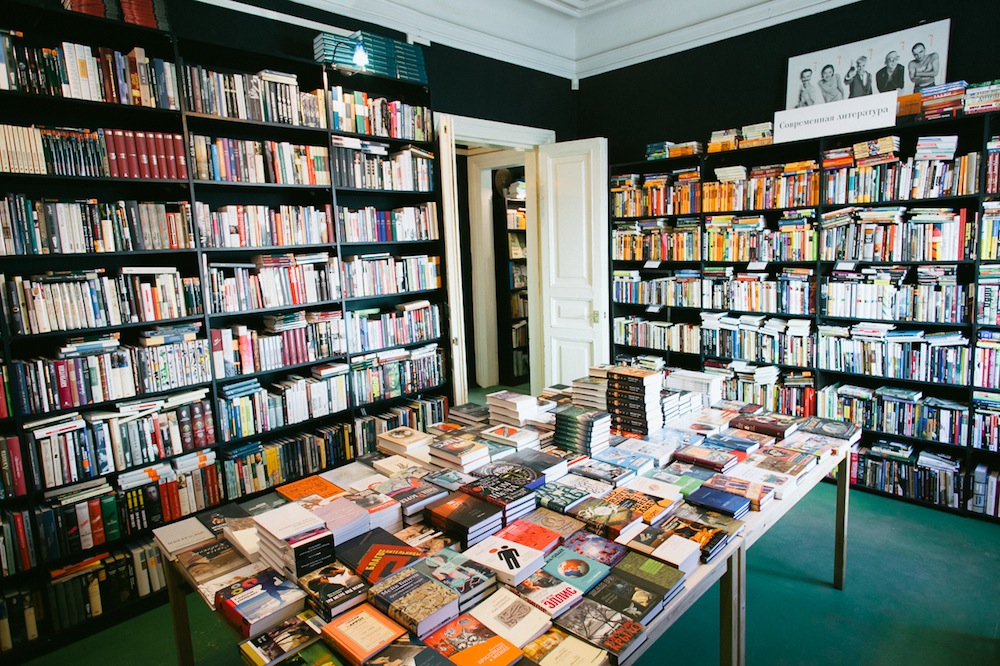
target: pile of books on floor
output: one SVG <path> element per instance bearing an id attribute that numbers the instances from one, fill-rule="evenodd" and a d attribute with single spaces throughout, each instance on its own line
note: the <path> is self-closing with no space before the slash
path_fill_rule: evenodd
<path id="1" fill-rule="evenodd" d="M 683 588 L 688 575 L 724 554 L 744 528 L 743 518 L 794 492 L 799 481 L 822 460 L 858 440 L 858 427 L 841 422 L 771 413 L 754 404 L 720 400 L 706 407 L 707 396 L 691 391 L 692 385 L 711 389 L 716 379 L 701 373 L 669 372 L 687 387 L 664 389 L 660 370 L 604 368 L 612 400 L 634 400 L 635 422 L 618 421 L 619 434 L 611 435 L 612 414 L 563 402 L 554 411 L 554 443 L 540 451 L 536 434 L 514 425 L 489 425 L 483 417 L 428 424 L 426 433 L 407 426 L 380 433 L 377 450 L 340 467 L 280 487 L 248 502 L 225 506 L 153 531 L 160 549 L 248 640 L 239 647 L 247 663 L 270 664 L 301 654 L 301 659 L 338 659 L 359 666 L 374 659 L 440 663 L 442 657 L 461 663 L 489 651 L 490 663 L 513 664 L 525 656 L 540 663 L 615 664 L 629 657 L 647 638 L 647 627 Z M 442 452 L 460 450 L 468 442 L 486 462 L 467 471 Z M 662 422 L 661 402 L 667 399 L 687 416 Z M 507 454 L 494 460 L 486 436 L 503 437 Z M 256 560 L 243 555 L 250 532 L 257 538 Z M 557 402 L 566 397 L 564 386 L 547 392 Z M 239 538 L 239 550 L 226 538 Z"/>

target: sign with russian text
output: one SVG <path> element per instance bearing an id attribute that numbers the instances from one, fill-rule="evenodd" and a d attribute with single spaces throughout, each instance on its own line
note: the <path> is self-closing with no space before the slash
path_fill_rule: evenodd
<path id="1" fill-rule="evenodd" d="M 838 102 L 779 111 L 775 112 L 773 128 L 774 143 L 780 143 L 894 126 L 896 121 L 897 93 L 893 91 L 884 93 L 849 99 Z"/>

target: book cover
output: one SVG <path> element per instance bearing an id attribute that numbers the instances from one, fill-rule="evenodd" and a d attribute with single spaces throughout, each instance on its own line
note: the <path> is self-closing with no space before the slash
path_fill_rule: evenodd
<path id="1" fill-rule="evenodd" d="M 507 588 L 499 588 L 497 591 L 470 610 L 469 614 L 490 629 L 516 646 L 521 647 L 541 635 L 552 626 L 550 616 L 535 607 Z"/>
<path id="2" fill-rule="evenodd" d="M 780 448 L 811 454 L 821 459 L 830 454 L 850 445 L 846 440 L 837 439 L 824 435 L 820 435 L 799 431 L 781 441 Z"/>
<path id="3" fill-rule="evenodd" d="M 317 495 L 324 498 L 328 498 L 336 496 L 343 493 L 344 489 L 317 475 L 312 475 L 290 483 L 285 484 L 276 488 L 276 492 L 290 501 L 294 501 L 312 495 Z"/>
<path id="4" fill-rule="evenodd" d="M 674 452 L 675 457 L 678 461 L 687 462 L 720 471 L 724 471 L 738 462 L 737 456 L 718 448 L 703 445 L 683 447 Z"/>
<path id="5" fill-rule="evenodd" d="M 625 556 L 628 551 L 626 547 L 586 530 L 578 530 L 565 540 L 563 544 L 564 547 L 588 558 L 609 566 L 613 566 Z"/>
<path id="6" fill-rule="evenodd" d="M 564 547 L 559 547 L 547 558 L 543 570 L 556 577 L 576 587 L 585 593 L 594 587 L 610 570 L 610 566 L 583 556 L 576 552 Z"/>
<path id="7" fill-rule="evenodd" d="M 543 566 L 544 562 L 544 554 L 540 551 L 494 536 L 489 536 L 482 541 L 467 549 L 464 553 L 468 558 L 490 569 L 496 574 L 498 581 L 510 586 L 515 586 Z"/>
<path id="8" fill-rule="evenodd" d="M 467 533 L 474 530 L 482 525 L 501 521 L 503 508 L 480 498 L 464 492 L 455 491 L 447 496 L 428 505 L 425 509 L 427 520 L 441 529 L 449 529 L 461 531 Z"/>
<path id="9" fill-rule="evenodd" d="M 688 503 L 702 506 L 738 518 L 745 514 L 750 509 L 750 499 L 703 485 L 685 497 Z"/>
<path id="10" fill-rule="evenodd" d="M 153 530 L 154 536 L 162 551 L 172 559 L 178 553 L 215 540 L 217 535 L 196 518 L 191 517 L 177 522 L 159 527 Z"/>
<path id="11" fill-rule="evenodd" d="M 406 635 L 401 637 L 366 662 L 367 666 L 451 666 L 452 662 L 433 649 L 411 635 Z"/>
<path id="12" fill-rule="evenodd" d="M 549 482 L 535 489 L 540 506 L 562 513 L 573 507 L 585 498 L 590 497 L 589 493 L 574 487 L 555 482 Z"/>
<path id="13" fill-rule="evenodd" d="M 288 655 L 295 654 L 304 647 L 320 640 L 319 633 L 325 621 L 312 610 L 304 610 L 267 631 L 255 637 L 240 643 L 239 650 L 245 661 L 256 666 L 264 666 L 283 659 Z"/>
<path id="14" fill-rule="evenodd" d="M 489 457 L 489 451 L 488 447 L 473 440 L 459 437 L 447 437 L 449 438 L 434 441 L 430 445 L 431 454 L 456 463 L 461 464 Z"/>
<path id="15" fill-rule="evenodd" d="M 494 476 L 487 476 L 478 479 L 474 482 L 461 487 L 460 491 L 501 507 L 507 507 L 511 505 L 518 505 L 522 502 L 534 501 L 534 494 L 532 490 L 502 478 Z"/>
<path id="16" fill-rule="evenodd" d="M 409 427 L 399 427 L 378 434 L 378 440 L 387 442 L 406 451 L 427 447 L 433 440 L 433 436 L 421 432 Z"/>
<path id="17" fill-rule="evenodd" d="M 553 575 L 542 569 L 534 573 L 514 588 L 516 593 L 552 617 L 557 617 L 577 603 L 583 598 L 583 592 L 575 586 Z"/>
<path id="18" fill-rule="evenodd" d="M 423 638 L 426 644 L 459 666 L 509 666 L 521 659 L 522 653 L 520 649 L 488 628 L 477 619 L 466 613 L 447 623 Z"/>
<path id="19" fill-rule="evenodd" d="M 600 666 L 607 663 L 607 653 L 603 650 L 588 644 L 556 627 L 552 627 L 544 634 L 523 648 L 525 657 L 540 666 Z"/>
<path id="20" fill-rule="evenodd" d="M 766 503 L 774 496 L 774 487 L 748 481 L 732 476 L 717 474 L 704 483 L 703 487 L 743 497 L 750 501 L 752 510 L 760 510 L 761 502 Z"/>
<path id="21" fill-rule="evenodd" d="M 300 576 L 298 580 L 299 586 L 322 608 L 327 610 L 327 617 L 365 601 L 367 593 L 367 586 L 360 577 L 339 561 L 335 562 Z"/>
<path id="22" fill-rule="evenodd" d="M 814 416 L 807 417 L 799 426 L 798 431 L 845 440 L 850 443 L 854 443 L 860 439 L 862 430 L 861 426 L 851 422 L 828 419 Z"/>
<path id="23" fill-rule="evenodd" d="M 660 610 L 665 600 L 663 594 L 649 586 L 636 581 L 631 581 L 617 574 L 614 569 L 590 591 L 587 596 L 637 622 L 645 624 Z"/>
<path id="24" fill-rule="evenodd" d="M 796 430 L 802 423 L 803 419 L 789 415 L 772 412 L 764 412 L 756 414 L 740 414 L 731 419 L 729 423 L 730 427 L 767 434 L 780 439 L 786 437 Z"/>
<path id="25" fill-rule="evenodd" d="M 496 532 L 496 536 L 539 550 L 547 554 L 560 544 L 561 536 L 557 533 L 527 520 L 519 519 L 510 523 L 498 532 Z"/>
<path id="26" fill-rule="evenodd" d="M 585 527 L 585 523 L 570 516 L 557 513 L 549 509 L 543 508 L 538 508 L 521 517 L 522 520 L 534 523 L 553 531 L 557 533 L 564 538 Z"/>
<path id="27" fill-rule="evenodd" d="M 556 624 L 565 631 L 622 659 L 632 652 L 645 639 L 645 627 L 638 623 L 592 599 L 586 598 L 569 611 L 556 619 Z"/>
<path id="28" fill-rule="evenodd" d="M 297 585 L 270 569 L 265 569 L 257 575 L 220 590 L 216 594 L 216 608 L 241 632 L 244 637 L 248 637 L 273 626 L 303 610 L 306 595 Z"/>
<path id="29" fill-rule="evenodd" d="M 611 573 L 629 582 L 652 590 L 666 597 L 670 597 L 678 586 L 682 584 L 686 577 L 684 573 L 664 563 L 637 552 L 630 552 L 613 568 Z"/>
<path id="30" fill-rule="evenodd" d="M 431 473 L 425 476 L 423 480 L 433 483 L 451 491 L 458 490 L 461 486 L 475 481 L 476 477 L 456 470 L 446 469 L 442 469 Z"/>
<path id="31" fill-rule="evenodd" d="M 288 500 L 272 490 L 254 499 L 238 503 L 249 515 L 254 516 L 267 512 L 289 502 Z"/>
<path id="32" fill-rule="evenodd" d="M 746 463 L 768 471 L 784 474 L 800 480 L 805 473 L 818 463 L 816 456 L 775 446 L 765 448 L 747 458 Z"/>
<path id="33" fill-rule="evenodd" d="M 627 468 L 597 460 L 591 459 L 573 467 L 573 473 L 577 475 L 583 476 L 605 482 L 616 486 L 635 476 L 634 472 Z"/>
<path id="34" fill-rule="evenodd" d="M 641 516 L 626 508 L 607 502 L 602 499 L 589 498 L 570 510 L 569 515 L 582 521 L 588 525 L 592 531 L 602 536 L 614 538 L 624 529 L 641 520 Z"/>
<path id="35" fill-rule="evenodd" d="M 460 600 L 470 599 L 479 595 L 496 585 L 496 574 L 490 569 L 470 559 L 463 554 L 448 547 L 426 557 L 422 561 L 415 564 L 413 568 L 460 594 Z"/>
<path id="36" fill-rule="evenodd" d="M 720 529 L 730 537 L 740 535 L 745 525 L 743 521 L 700 506 L 684 503 L 677 508 L 674 515 L 681 520 L 690 521 L 699 525 Z"/>
<path id="37" fill-rule="evenodd" d="M 703 524 L 687 518 L 679 517 L 675 514 L 667 519 L 660 528 L 667 536 L 668 541 L 670 536 L 679 536 L 695 542 L 701 549 L 703 561 L 709 561 L 728 541 L 729 535 L 719 527 Z M 657 545 L 658 549 L 665 541 Z"/>
<path id="38" fill-rule="evenodd" d="M 544 474 L 520 462 L 515 456 L 492 461 L 475 470 L 474 475 L 478 477 L 495 477 L 525 488 L 534 489 L 545 483 L 546 478 Z"/>
<path id="39" fill-rule="evenodd" d="M 382 528 L 375 528 L 369 532 L 337 546 L 336 550 L 337 558 L 351 568 L 367 583 L 372 584 L 393 573 L 414 564 L 423 558 L 423 552 L 418 548 L 408 545 Z"/>
<path id="40" fill-rule="evenodd" d="M 323 627 L 321 635 L 328 644 L 341 654 L 354 666 L 359 666 L 395 641 L 407 632 L 404 628 L 368 603 L 364 603 L 334 618 Z"/>
<path id="41" fill-rule="evenodd" d="M 614 488 L 613 484 L 571 473 L 559 479 L 556 483 L 572 487 L 587 493 L 590 497 L 601 498 Z"/>
<path id="42" fill-rule="evenodd" d="M 195 516 L 207 528 L 211 530 L 214 535 L 221 535 L 228 520 L 244 520 L 250 518 L 250 514 L 238 504 L 232 503 L 227 503 L 207 510 L 200 513 Z"/>
<path id="43" fill-rule="evenodd" d="M 429 503 L 446 495 L 447 491 L 435 484 L 427 482 L 420 476 L 404 473 L 381 481 L 369 487 L 370 488 L 399 502 L 405 515 L 411 515 L 422 509 Z"/>
<path id="44" fill-rule="evenodd" d="M 434 580 L 430 577 L 412 568 L 408 568 L 396 572 L 384 578 L 369 589 L 368 594 L 369 602 L 413 634 L 422 635 L 439 624 L 444 620 L 458 615 L 459 594 L 450 588 Z"/>
<path id="45" fill-rule="evenodd" d="M 248 560 L 226 540 L 220 539 L 177 554 L 177 562 L 186 572 L 191 581 L 196 585 L 206 582 L 249 564 Z"/>

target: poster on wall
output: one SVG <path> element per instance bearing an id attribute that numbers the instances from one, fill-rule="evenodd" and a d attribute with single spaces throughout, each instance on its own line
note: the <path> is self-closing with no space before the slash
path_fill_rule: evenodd
<path id="1" fill-rule="evenodd" d="M 787 85 L 786 109 L 800 108 L 892 91 L 908 94 L 929 86 L 945 82 L 950 25 L 950 18 L 888 34 L 789 58 Z"/>

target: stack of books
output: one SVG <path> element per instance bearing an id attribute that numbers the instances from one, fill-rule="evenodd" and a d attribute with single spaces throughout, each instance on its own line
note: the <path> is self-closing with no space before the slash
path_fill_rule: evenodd
<path id="1" fill-rule="evenodd" d="M 607 410 L 607 378 L 591 375 L 573 380 L 572 402 L 574 405 L 592 409 Z"/>
<path id="2" fill-rule="evenodd" d="M 682 156 L 702 154 L 704 151 L 704 145 L 698 141 L 686 141 L 670 146 L 669 151 L 669 157 L 673 158 Z"/>
<path id="3" fill-rule="evenodd" d="M 461 538 L 466 547 L 473 545 L 501 528 L 503 524 L 503 508 L 467 493 L 455 491 L 444 498 L 436 501 L 427 506 L 424 513 L 426 520 L 437 529 L 444 530 Z"/>
<path id="4" fill-rule="evenodd" d="M 552 626 L 550 616 L 530 604 L 509 589 L 501 588 L 477 606 L 470 610 L 469 614 L 490 629 L 516 646 L 522 647 L 545 633 Z"/>
<path id="5" fill-rule="evenodd" d="M 734 150 L 740 147 L 741 134 L 741 130 L 737 128 L 732 129 L 714 130 L 711 135 L 707 147 L 707 153 L 713 153 Z"/>
<path id="6" fill-rule="evenodd" d="M 872 166 L 898 160 L 897 152 L 900 146 L 900 137 L 892 135 L 853 144 L 853 152 L 857 166 Z"/>
<path id="7" fill-rule="evenodd" d="M 467 403 L 450 408 L 448 416 L 451 420 L 464 425 L 473 426 L 484 425 L 489 421 L 490 411 L 487 406 L 471 403 Z"/>
<path id="8" fill-rule="evenodd" d="M 747 497 L 711 487 L 707 482 L 686 496 L 685 501 L 691 504 L 722 513 L 740 520 L 751 509 L 751 500 Z"/>
<path id="9" fill-rule="evenodd" d="M 458 616 L 459 612 L 459 594 L 449 587 L 410 566 L 387 576 L 372 586 L 368 591 L 368 601 L 413 634 L 420 636 L 425 635 L 442 624 Z"/>
<path id="10" fill-rule="evenodd" d="M 608 412 L 595 410 L 575 405 L 562 405 L 555 411 L 556 427 L 554 442 L 559 447 L 590 456 L 609 446 L 611 434 L 611 416 Z"/>
<path id="11" fill-rule="evenodd" d="M 660 141 L 647 144 L 645 151 L 645 156 L 647 160 L 664 159 L 669 157 L 670 148 L 676 144 L 670 141 Z M 635 179 L 639 179 L 637 175 Z"/>
<path id="12" fill-rule="evenodd" d="M 464 612 L 477 604 L 496 590 L 497 582 L 495 572 L 471 560 L 463 554 L 450 547 L 446 547 L 414 565 L 414 569 L 449 587 L 459 594 L 459 612 Z"/>
<path id="13" fill-rule="evenodd" d="M 368 512 L 369 524 L 370 528 L 381 528 L 393 533 L 403 528 L 403 520 L 402 507 L 399 502 L 375 490 L 365 489 L 349 493 L 344 497 Z"/>
<path id="14" fill-rule="evenodd" d="M 344 497 L 338 497 L 327 499 L 319 499 L 314 495 L 300 499 L 299 503 L 309 508 L 313 513 L 324 521 L 327 528 L 332 535 L 334 546 L 366 533 L 372 527 L 367 509 Z"/>
<path id="15" fill-rule="evenodd" d="M 290 502 L 275 509 L 253 516 L 258 528 L 260 557 L 265 563 L 276 571 L 295 580 L 301 575 L 335 562 L 333 536 L 327 528 L 323 519 L 296 502 Z"/>
<path id="16" fill-rule="evenodd" d="M 328 620 L 364 602 L 367 598 L 368 585 L 344 564 L 335 560 L 333 563 L 305 574 L 299 578 L 299 585 L 307 595 L 307 603 L 314 612 Z"/>
<path id="17" fill-rule="evenodd" d="M 544 555 L 541 551 L 492 535 L 462 553 L 468 558 L 484 566 L 494 572 L 499 582 L 512 587 L 518 586 L 534 573 L 542 568 L 545 562 Z"/>
<path id="18" fill-rule="evenodd" d="M 426 460 L 428 447 L 434 438 L 430 435 L 409 427 L 400 427 L 378 434 L 376 442 L 377 449 L 391 455 L 396 454 L 418 461 Z"/>
<path id="19" fill-rule="evenodd" d="M 964 114 L 970 114 L 989 112 L 995 110 L 1000 109 L 1000 81 L 990 81 L 982 83 L 971 84 L 967 87 L 964 99 Z"/>
<path id="20" fill-rule="evenodd" d="M 414 565 L 424 558 L 424 553 L 419 548 L 410 546 L 400 539 L 385 531 L 377 528 L 338 547 L 338 559 L 349 567 L 368 584 L 372 585 L 395 572 Z"/>
<path id="21" fill-rule="evenodd" d="M 921 98 L 921 110 L 925 120 L 953 117 L 959 114 L 963 109 L 965 96 L 968 83 L 962 80 L 925 87 L 920 90 Z"/>
<path id="22" fill-rule="evenodd" d="M 455 436 L 438 439 L 431 444 L 429 450 L 432 464 L 466 473 L 470 473 L 480 468 L 491 461 L 490 450 L 488 446 L 475 440 Z"/>
<path id="23" fill-rule="evenodd" d="M 773 142 L 773 123 L 770 121 L 766 121 L 747 125 L 744 125 L 741 130 L 742 137 L 739 143 L 739 148 L 750 148 L 760 146 L 771 145 Z"/>
<path id="24" fill-rule="evenodd" d="M 949 135 L 945 136 L 923 136 L 918 138 L 914 160 L 953 160 L 956 152 L 958 141 L 958 135 Z"/>
<path id="25" fill-rule="evenodd" d="M 489 410 L 489 421 L 493 424 L 502 424 L 520 427 L 525 425 L 528 419 L 534 417 L 539 411 L 538 401 L 535 397 L 505 390 L 487 394 L 486 401 Z"/>
<path id="26" fill-rule="evenodd" d="M 258 574 L 244 579 L 237 584 L 225 587 L 216 594 L 215 607 L 232 626 L 245 638 L 257 635 L 279 624 L 301 612 L 305 606 L 306 594 L 293 582 L 272 569 L 265 569 Z"/>
<path id="27" fill-rule="evenodd" d="M 499 507 L 503 509 L 503 524 L 507 525 L 535 509 L 537 501 L 534 491 L 503 478 L 496 476 L 485 476 L 461 487 L 459 491 Z"/>
<path id="28" fill-rule="evenodd" d="M 560 534 L 547 528 L 522 518 L 514 521 L 496 533 L 498 537 L 524 545 L 542 551 L 547 557 L 560 543 L 562 538 Z"/>
<path id="29" fill-rule="evenodd" d="M 607 409 L 612 415 L 611 426 L 620 432 L 628 432 L 646 435 L 661 429 L 663 425 L 663 411 L 660 399 L 660 393 L 663 382 L 663 372 L 624 366 L 617 366 L 607 371 Z"/>
<path id="30" fill-rule="evenodd" d="M 675 369 L 667 374 L 664 383 L 665 388 L 680 391 L 690 392 L 698 394 L 702 397 L 702 405 L 707 406 L 715 404 L 723 399 L 723 378 L 717 374 L 691 370 Z"/>
<path id="31" fill-rule="evenodd" d="M 528 448 L 538 448 L 540 443 L 538 434 L 536 431 L 509 425 L 498 425 L 486 429 L 481 432 L 481 436 L 486 439 L 497 443 L 503 445 L 512 447 L 517 450 Z"/>

